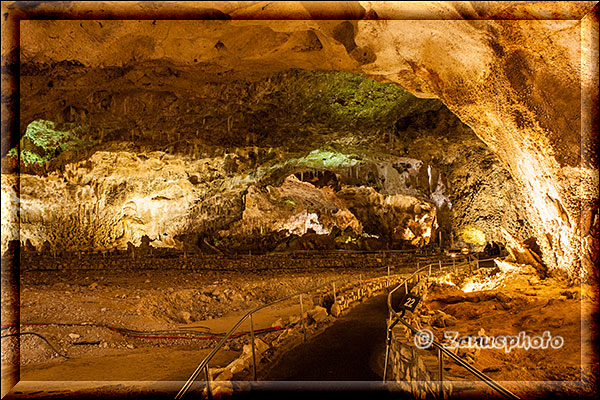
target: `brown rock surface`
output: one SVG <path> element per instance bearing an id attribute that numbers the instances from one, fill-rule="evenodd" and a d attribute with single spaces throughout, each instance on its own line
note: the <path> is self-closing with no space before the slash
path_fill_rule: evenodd
<path id="1" fill-rule="evenodd" d="M 232 21 L 96 20 L 23 20 L 20 25 L 20 62 L 41 64 L 70 63 L 79 69 L 99 68 L 109 75 L 118 68 L 164 60 L 191 75 L 202 69 L 217 79 L 256 79 L 290 68 L 360 72 L 379 80 L 397 83 L 419 97 L 437 98 L 470 127 L 497 156 L 518 185 L 526 216 L 538 241 L 544 261 L 550 270 L 559 269 L 577 277 L 581 262 L 586 273 L 591 270 L 598 238 L 587 240 L 595 220 L 585 216 L 589 209 L 597 222 L 598 175 L 595 143 L 586 134 L 594 131 L 594 106 L 598 96 L 590 88 L 597 87 L 597 38 L 597 16 L 592 12 L 593 2 L 498 3 L 494 4 L 427 2 L 414 8 L 402 3 L 348 2 L 326 11 L 303 2 L 277 3 L 260 5 L 247 3 L 171 4 L 148 9 L 142 3 L 130 5 L 131 14 L 160 16 L 164 12 L 190 13 L 199 17 L 228 18 Z M 105 104 L 102 97 L 90 100 L 95 105 L 118 109 L 121 116 L 143 112 L 146 102 L 167 109 L 174 96 L 167 90 L 161 93 L 138 92 L 133 103 L 115 96 Z M 61 5 L 43 3 L 35 6 L 31 13 L 62 12 L 79 15 L 91 6 L 91 14 L 100 17 L 119 11 L 85 3 Z M 127 77 L 137 90 L 178 72 L 171 67 L 132 69 Z M 20 123 L 22 135 L 28 123 L 42 112 L 58 113 L 55 104 L 28 110 L 25 102 Z M 3 67 L 18 57 L 14 40 L 2 42 Z M 78 83 L 66 75 L 53 80 L 45 89 L 52 93 Z M 94 112 L 64 104 L 59 111 L 67 110 L 68 117 L 84 120 Z M 10 17 L 2 29 L 10 29 L 14 17 L 24 13 L 16 2 L 2 4 Z M 250 15 L 257 19 L 290 16 L 299 20 L 244 20 Z M 10 85 L 3 87 L 3 95 L 10 99 Z M 128 129 L 125 135 L 141 135 L 139 131 Z M 331 20 L 332 14 L 352 21 Z M 2 76 L 8 79 L 12 69 L 7 67 Z M 233 118 L 221 123 L 230 129 Z M 439 20 L 419 19 L 426 15 Z M 175 138 L 176 131 L 164 133 Z M 329 20 L 302 20 L 309 17 Z M 3 118 L 3 127 L 12 123 Z"/>

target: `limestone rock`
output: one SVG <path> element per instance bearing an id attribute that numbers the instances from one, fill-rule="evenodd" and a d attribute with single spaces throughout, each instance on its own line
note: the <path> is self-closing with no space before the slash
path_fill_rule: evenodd
<path id="1" fill-rule="evenodd" d="M 216 374 L 215 380 L 218 381 L 228 381 L 232 379 L 233 375 L 232 371 L 229 369 L 225 368 L 224 370 L 217 375 Z"/>
<path id="2" fill-rule="evenodd" d="M 12 100 L 2 118 L 3 126 L 17 126 L 22 137 L 31 121 L 39 118 L 103 127 L 94 133 L 94 140 L 122 128 L 131 144 L 163 140 L 169 154 L 190 152 L 203 135 L 250 148 L 259 141 L 255 130 L 237 130 L 252 123 L 268 133 L 266 143 L 278 142 L 265 127 L 270 111 L 261 110 L 246 121 L 240 121 L 247 107 L 220 114 L 213 120 L 203 115 L 211 93 L 227 96 L 218 84 L 224 74 L 246 86 L 291 68 L 308 71 L 324 69 L 360 73 L 378 80 L 396 83 L 420 98 L 439 99 L 481 138 L 480 151 L 475 144 L 470 155 L 479 154 L 488 147 L 490 156 L 481 160 L 476 174 L 470 164 L 453 162 L 464 155 L 448 141 L 438 165 L 453 165 L 455 182 L 465 182 L 466 192 L 485 191 L 478 201 L 486 208 L 489 199 L 501 195 L 507 212 L 499 207 L 485 229 L 495 236 L 506 219 L 518 234 L 534 233 L 545 265 L 550 272 L 557 269 L 573 277 L 593 270 L 593 257 L 587 255 L 599 239 L 585 240 L 585 258 L 580 251 L 581 239 L 590 233 L 592 217 L 580 224 L 580 215 L 593 209 L 598 199 L 598 150 L 591 134 L 597 97 L 598 75 L 595 71 L 597 26 L 593 3 L 561 2 L 467 3 L 441 2 L 412 5 L 401 2 L 352 2 L 325 12 L 309 2 L 272 3 L 267 8 L 244 2 L 213 3 L 211 12 L 225 21 L 152 19 L 151 15 L 169 8 L 160 4 L 150 9 L 132 5 L 146 17 L 139 20 L 46 20 L 22 18 L 28 12 L 57 12 L 55 6 L 44 2 L 29 10 L 16 4 L 7 11 L 5 19 L 20 18 L 20 42 L 11 38 L 1 50 L 7 61 L 20 55 L 20 93 L 2 93 L 8 100 L 20 94 L 20 105 Z M 137 244 L 146 233 L 157 246 L 183 246 L 173 236 L 199 223 L 222 229 L 242 215 L 242 194 L 264 170 L 254 172 L 262 157 L 210 156 L 188 168 L 177 167 L 166 157 L 137 158 L 139 153 L 119 143 L 114 150 L 90 156 L 75 151 L 65 152 L 55 165 L 34 167 L 21 176 L 23 208 L 22 238 L 38 246 L 52 235 L 38 228 L 45 215 L 63 230 L 56 239 L 65 249 L 126 248 L 128 241 Z M 408 131 L 416 119 L 429 128 L 429 119 L 406 114 L 388 124 L 398 132 L 388 132 L 386 145 L 404 151 L 403 141 L 395 142 L 396 133 Z M 422 169 L 431 201 L 442 203 L 445 184 L 433 170 Z M 72 15 L 106 13 L 105 5 L 71 1 L 58 8 Z M 147 179 L 146 183 L 129 187 L 126 178 L 114 185 L 98 178 L 125 172 Z M 420 241 L 427 237 L 414 231 L 422 224 L 415 221 L 392 233 Z M 3 232 L 16 228 L 15 212 L 5 222 L 3 209 L 2 250 L 15 235 Z M 16 193 L 3 175 L 2 197 L 12 199 L 6 208 L 14 210 Z M 472 197 L 455 187 L 456 205 L 465 212 Z M 93 197 L 110 193 L 114 202 L 96 210 Z M 67 212 L 56 210 L 65 198 L 69 204 L 82 204 L 81 211 Z M 452 228 L 486 219 L 475 211 Z M 268 96 L 268 87 L 249 99 L 282 101 Z M 231 96 L 245 107 L 248 103 L 241 88 Z M 268 20 L 269 15 L 292 15 L 291 20 Z M 180 223 L 175 232 L 160 231 L 166 221 L 170 227 Z M 181 12 L 198 12 L 194 4 L 181 6 Z M 220 180 L 214 187 L 230 186 L 224 193 L 210 187 L 212 180 Z M 11 82 L 12 69 L 4 70 L 3 79 Z M 8 149 L 11 138 L 2 137 L 2 148 Z M 169 173 L 170 182 L 161 186 L 162 175 Z M 11 111 L 19 105 L 21 121 Z M 46 167 L 62 173 L 44 175 Z M 92 161 L 89 172 L 84 164 L 76 160 Z M 106 158 L 101 168 L 96 168 L 98 158 Z M 127 202 L 139 199 L 137 210 Z M 170 212 L 150 213 L 165 206 Z M 283 132 L 298 132 L 294 124 Z M 330 18 L 309 20 L 320 14 Z M 514 22 L 525 15 L 533 19 Z M 193 95 L 179 88 L 193 88 Z M 182 112 L 194 120 L 179 118 Z M 375 140 L 362 138 L 374 147 Z M 176 221 L 161 214 L 178 216 Z M 243 31 L 244 45 L 238 45 Z M 63 76 L 71 77 L 65 86 Z"/>
<path id="3" fill-rule="evenodd" d="M 234 394 L 234 390 L 232 384 L 228 382 L 223 382 L 230 379 L 219 379 L 215 382 L 211 383 L 211 393 L 214 399 L 223 399 L 230 398 Z M 206 392 L 206 389 L 203 391 Z"/>
<path id="4" fill-rule="evenodd" d="M 180 311 L 177 313 L 177 317 L 178 321 L 183 323 L 188 324 L 191 322 L 191 315 L 189 312 L 185 311 Z"/>
<path id="5" fill-rule="evenodd" d="M 340 316 L 342 311 L 340 306 L 338 303 L 334 303 L 331 307 L 331 315 L 335 316 L 333 317 L 338 317 Z"/>
<path id="6" fill-rule="evenodd" d="M 289 319 L 284 317 L 281 317 L 272 323 L 271 327 L 275 328 L 276 327 L 285 328 L 289 323 Z"/>
<path id="7" fill-rule="evenodd" d="M 232 375 L 234 375 L 241 372 L 245 370 L 250 366 L 250 362 L 248 358 L 242 357 L 231 362 L 227 367 L 230 371 Z"/>
<path id="8" fill-rule="evenodd" d="M 267 344 L 262 340 L 258 338 L 255 338 L 255 353 L 257 361 L 257 362 L 260 361 L 262 355 L 265 351 L 269 349 L 269 345 Z M 248 344 L 243 346 L 243 352 L 242 357 L 251 357 L 252 355 L 252 348 L 251 344 Z"/>
<path id="9" fill-rule="evenodd" d="M 455 325 L 457 321 L 455 317 L 451 315 L 447 314 L 440 310 L 435 310 L 434 315 L 431 321 L 431 325 L 437 327 L 444 328 L 442 327 L 447 327 Z"/>
<path id="10" fill-rule="evenodd" d="M 317 306 L 308 312 L 308 316 L 314 321 L 318 323 L 323 321 L 327 319 L 328 315 L 327 311 L 324 307 L 318 306 Z"/>

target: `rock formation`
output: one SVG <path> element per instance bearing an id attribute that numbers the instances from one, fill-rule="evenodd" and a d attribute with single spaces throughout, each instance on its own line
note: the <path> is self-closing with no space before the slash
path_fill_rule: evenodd
<path id="1" fill-rule="evenodd" d="M 79 139 L 91 143 L 88 147 L 72 139 L 63 152 L 41 166 L 23 167 L 21 178 L 21 239 L 28 238 L 36 245 L 55 238 L 43 228 L 47 221 L 74 221 L 63 242 L 72 246 L 94 246 L 136 239 L 136 226 L 150 224 L 145 233 L 180 235 L 207 224 L 221 230 L 242 217 L 242 201 L 249 186 L 280 185 L 295 169 L 289 161 L 301 159 L 313 169 L 310 153 L 330 145 L 343 156 L 359 152 L 358 159 L 374 166 L 377 156 L 422 160 L 421 171 L 426 179 L 413 196 L 437 205 L 440 225 L 460 236 L 460 229 L 477 228 L 492 240 L 501 237 L 500 226 L 522 241 L 534 234 L 546 266 L 574 278 L 590 271 L 597 257 L 598 181 L 595 135 L 597 128 L 597 10 L 592 3 L 527 3 L 427 2 L 421 5 L 377 2 L 344 2 L 326 10 L 305 2 L 231 3 L 202 4 L 134 5 L 125 13 L 98 5 L 41 3 L 27 13 L 102 17 L 132 13 L 142 20 L 22 20 L 20 27 L 20 48 L 8 41 L 2 51 L 4 80 L 9 83 L 17 61 L 21 62 L 20 103 L 2 87 L 8 111 L 20 105 L 20 120 L 3 112 L 3 130 L 13 127 L 21 133 L 15 141 L 3 134 L 3 156 L 25 135 L 32 122 L 42 120 L 71 125 L 67 131 L 79 130 Z M 3 175 L 3 211 L 10 211 L 17 195 L 4 183 L 16 178 Z M 7 30 L 23 12 L 16 3 L 2 3 L 8 14 Z M 183 13 L 213 20 L 160 20 L 167 13 Z M 432 121 L 436 126 L 428 137 L 418 121 Z M 3 249 L 6 241 L 5 228 L 14 229 L 11 217 L 3 218 Z M 353 73 L 401 86 L 379 86 Z M 151 215 L 172 215 L 164 228 Z M 22 140 L 20 148 L 36 152 L 33 144 Z M 400 193 L 385 193 L 386 183 L 380 184 L 378 194 L 388 196 Z M 318 169 L 331 172 L 340 165 L 322 165 Z M 2 162 L 5 172 L 10 168 L 9 157 Z M 445 205 L 451 212 L 444 223 Z"/>

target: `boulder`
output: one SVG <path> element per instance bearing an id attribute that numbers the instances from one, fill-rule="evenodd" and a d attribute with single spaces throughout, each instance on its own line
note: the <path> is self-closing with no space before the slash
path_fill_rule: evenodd
<path id="1" fill-rule="evenodd" d="M 254 341 L 255 345 L 255 351 L 257 362 L 261 359 L 261 355 L 267 350 L 268 350 L 270 346 L 260 339 L 256 337 Z M 243 350 L 241 358 L 242 357 L 252 357 L 252 346 L 249 344 L 243 346 Z"/>
<path id="2" fill-rule="evenodd" d="M 315 322 L 321 322 L 327 319 L 328 315 L 327 311 L 324 307 L 318 306 L 317 306 L 308 312 L 308 314 L 309 318 Z"/>
<path id="3" fill-rule="evenodd" d="M 250 362 L 247 358 L 243 357 L 241 357 L 231 362 L 227 367 L 227 369 L 232 373 L 230 374 L 234 375 L 241 372 L 245 370 L 250 367 Z"/>
<path id="4" fill-rule="evenodd" d="M 228 381 L 232 379 L 233 375 L 230 369 L 225 368 L 222 372 L 217 375 L 216 376 L 214 380 L 219 381 Z"/>
<path id="5" fill-rule="evenodd" d="M 187 324 L 191 322 L 191 315 L 189 312 L 185 311 L 179 311 L 177 314 L 177 319 L 179 322 Z"/>
<path id="6" fill-rule="evenodd" d="M 338 317 L 340 316 L 342 311 L 340 305 L 336 303 L 334 303 L 331 307 L 331 315 L 335 316 L 333 317 Z"/>

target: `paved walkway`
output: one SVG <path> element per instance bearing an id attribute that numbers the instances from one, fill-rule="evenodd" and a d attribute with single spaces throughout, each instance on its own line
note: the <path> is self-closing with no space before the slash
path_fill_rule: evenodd
<path id="1" fill-rule="evenodd" d="M 287 353 L 263 376 L 259 380 L 268 381 L 382 381 L 383 363 L 385 349 L 387 306 L 387 294 L 376 296 L 352 308 L 321 333 L 298 346 Z"/>

